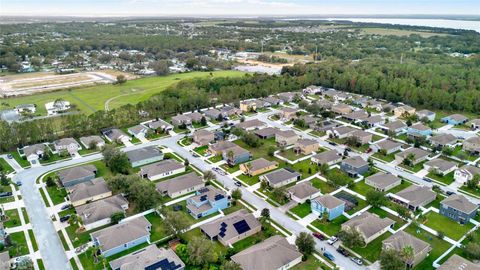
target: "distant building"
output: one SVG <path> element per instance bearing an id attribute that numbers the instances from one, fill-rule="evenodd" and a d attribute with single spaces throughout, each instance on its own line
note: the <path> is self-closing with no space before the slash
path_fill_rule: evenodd
<path id="1" fill-rule="evenodd" d="M 71 105 L 69 101 L 61 100 L 57 100 L 55 101 L 46 103 L 45 105 L 47 112 L 48 115 L 54 115 L 68 111 L 71 107 Z"/>
<path id="2" fill-rule="evenodd" d="M 433 136 L 429 138 L 431 144 L 435 147 L 441 148 L 446 147 L 454 147 L 457 142 L 457 138 L 454 136 L 450 134 L 449 134 L 441 133 L 443 134 L 438 134 Z"/>
<path id="3" fill-rule="evenodd" d="M 58 153 L 62 151 L 66 151 L 71 155 L 75 154 L 77 151 L 82 149 L 78 142 L 73 138 L 61 138 L 63 139 L 59 139 L 53 142 L 54 148 L 55 146 L 55 151 Z"/>
<path id="4" fill-rule="evenodd" d="M 309 139 L 301 139 L 296 142 L 293 149 L 297 153 L 305 155 L 308 155 L 314 152 L 318 151 L 319 147 L 319 143 L 315 140 Z"/>
<path id="5" fill-rule="evenodd" d="M 380 151 L 381 150 L 385 150 L 386 154 L 389 155 L 399 151 L 402 149 L 403 144 L 389 139 L 388 139 L 381 141 L 371 146 L 372 149 L 376 152 Z"/>
<path id="6" fill-rule="evenodd" d="M 407 128 L 407 133 L 409 136 L 418 137 L 426 137 L 432 135 L 432 129 L 420 123 L 417 123 Z"/>
<path id="7" fill-rule="evenodd" d="M 465 124 L 468 120 L 469 119 L 465 116 L 460 114 L 453 114 L 442 118 L 441 121 L 450 125 L 455 125 L 453 126 Z"/>
<path id="8" fill-rule="evenodd" d="M 439 158 L 438 158 L 427 161 L 424 165 L 424 169 L 430 172 L 444 176 L 449 173 L 452 172 L 458 168 L 458 167 L 457 163 Z"/>

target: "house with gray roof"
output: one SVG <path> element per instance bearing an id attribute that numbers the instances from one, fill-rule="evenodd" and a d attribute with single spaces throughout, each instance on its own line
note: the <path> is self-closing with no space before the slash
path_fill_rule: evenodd
<path id="1" fill-rule="evenodd" d="M 99 177 L 76 185 L 67 187 L 66 189 L 68 193 L 68 197 L 70 201 L 74 207 L 82 205 L 91 202 L 110 197 L 112 193 L 104 179 L 101 177 Z"/>
<path id="2" fill-rule="evenodd" d="M 77 152 L 82 149 L 82 148 L 77 141 L 73 138 L 63 138 L 53 142 L 54 147 L 56 152 L 58 153 L 62 151 L 66 151 L 71 155 Z"/>
<path id="3" fill-rule="evenodd" d="M 235 147 L 229 148 L 228 150 L 223 152 L 222 155 L 223 160 L 224 160 L 229 164 L 227 165 L 233 166 L 249 161 L 251 158 L 251 152 L 239 146 Z"/>
<path id="4" fill-rule="evenodd" d="M 467 124 L 467 126 L 468 126 L 473 130 L 479 129 L 480 127 L 480 119 L 474 119 L 470 120 Z"/>
<path id="5" fill-rule="evenodd" d="M 381 126 L 381 129 L 385 131 L 386 132 L 390 132 L 394 134 L 397 134 L 406 131 L 407 126 L 403 121 L 397 120 L 385 124 Z"/>
<path id="6" fill-rule="evenodd" d="M 11 268 L 11 266 L 9 252 L 7 251 L 0 253 L 0 270 L 10 270 Z"/>
<path id="7" fill-rule="evenodd" d="M 45 144 L 41 143 L 37 144 L 31 145 L 30 146 L 26 146 L 22 149 L 23 153 L 23 154 L 29 162 L 30 161 L 37 160 L 43 158 L 44 155 L 47 150 L 48 152 L 48 150 Z"/>
<path id="8" fill-rule="evenodd" d="M 376 152 L 378 152 L 381 150 L 385 150 L 385 151 L 387 155 L 392 154 L 401 150 L 403 145 L 404 144 L 388 139 L 386 139 L 374 144 L 370 147 Z"/>
<path id="9" fill-rule="evenodd" d="M 201 225 L 200 229 L 206 236 L 209 240 L 217 240 L 223 245 L 227 247 L 239 241 L 255 234 L 261 231 L 262 226 L 252 213 L 245 209 L 242 209 L 208 223 Z"/>
<path id="10" fill-rule="evenodd" d="M 357 110 L 350 113 L 346 114 L 342 116 L 343 118 L 349 121 L 356 122 L 362 122 L 362 121 L 367 119 L 369 116 L 367 112 L 363 110 Z"/>
<path id="11" fill-rule="evenodd" d="M 438 268 L 436 269 L 439 270 L 480 270 L 480 266 L 479 263 L 475 264 L 460 256 L 456 254 L 454 254 Z"/>
<path id="12" fill-rule="evenodd" d="M 258 129 L 260 130 L 255 130 L 254 133 L 256 135 L 262 139 L 267 139 L 275 137 L 276 134 L 279 130 L 275 128 L 271 127 L 265 127 L 267 128 Z"/>
<path id="13" fill-rule="evenodd" d="M 120 213 L 124 213 L 128 208 L 128 201 L 121 195 L 119 194 L 114 196 L 103 199 L 86 204 L 75 207 L 77 215 L 81 218 L 83 226 L 87 231 L 96 228 L 106 225 L 111 223 L 111 219 L 112 214 Z"/>
<path id="14" fill-rule="evenodd" d="M 140 124 L 132 127 L 128 128 L 128 130 L 127 130 L 129 134 L 137 138 L 145 138 L 145 137 L 147 133 L 148 129 L 146 126 Z"/>
<path id="15" fill-rule="evenodd" d="M 257 119 L 251 119 L 253 120 L 249 120 L 242 122 L 241 122 L 235 125 L 236 127 L 244 130 L 249 131 L 262 128 L 267 126 L 267 124 Z"/>
<path id="16" fill-rule="evenodd" d="M 121 130 L 117 128 L 108 128 L 103 130 L 102 129 L 102 133 L 108 141 L 113 142 L 119 142 L 124 143 L 128 141 L 131 141 L 132 138 L 124 132 Z"/>
<path id="17" fill-rule="evenodd" d="M 93 145 L 95 149 L 102 149 L 105 145 L 105 140 L 100 137 L 101 136 L 95 135 L 91 135 L 93 136 L 88 136 L 80 137 L 80 142 L 86 150 L 87 149 L 91 149 Z"/>
<path id="18" fill-rule="evenodd" d="M 417 111 L 416 113 L 415 113 L 418 119 L 423 121 L 425 119 L 430 122 L 434 121 L 436 116 L 436 113 L 432 111 L 424 109 L 424 110 Z"/>
<path id="19" fill-rule="evenodd" d="M 433 191 L 428 186 L 411 185 L 405 189 L 400 191 L 395 194 L 388 194 L 393 201 L 406 207 L 415 212 L 419 207 L 423 207 L 436 199 L 437 193 Z"/>
<path id="20" fill-rule="evenodd" d="M 195 196 L 188 198 L 186 207 L 188 212 L 196 219 L 202 218 L 227 208 L 230 204 L 230 196 L 225 192 L 215 187 L 210 185 L 200 189 L 196 191 Z"/>
<path id="21" fill-rule="evenodd" d="M 454 171 L 454 177 L 455 181 L 461 184 L 464 184 L 469 181 L 472 180 L 475 175 L 480 175 L 480 168 L 470 165 L 465 165 Z"/>
<path id="22" fill-rule="evenodd" d="M 312 199 L 321 195 L 320 190 L 319 190 L 313 186 L 311 182 L 303 182 L 295 185 L 287 189 L 287 191 L 291 199 L 296 202 L 300 204 Z"/>
<path id="23" fill-rule="evenodd" d="M 454 147 L 457 142 L 457 138 L 454 136 L 448 133 L 442 133 L 433 136 L 429 138 L 429 140 L 432 145 L 433 146 L 437 148 L 450 147 Z"/>
<path id="24" fill-rule="evenodd" d="M 234 143 L 229 141 L 220 141 L 209 145 L 207 151 L 211 154 L 216 156 L 218 155 L 222 155 L 222 153 L 227 151 L 232 148 L 233 148 L 238 146 Z"/>
<path id="25" fill-rule="evenodd" d="M 428 158 L 431 153 L 428 151 L 418 148 L 413 147 L 403 151 L 396 154 L 395 155 L 395 159 L 398 164 L 402 163 L 407 157 L 408 159 L 411 154 L 413 158 L 412 163 L 414 165 L 415 165 L 424 161 Z"/>
<path id="26" fill-rule="evenodd" d="M 282 146 L 286 146 L 294 144 L 298 139 L 298 135 L 292 130 L 280 130 L 282 131 L 277 131 L 275 134 L 275 140 L 278 145 Z"/>
<path id="27" fill-rule="evenodd" d="M 166 131 L 173 130 L 173 125 L 172 125 L 165 121 L 161 119 L 159 119 L 146 123 L 146 126 L 158 132 L 162 132 Z"/>
<path id="28" fill-rule="evenodd" d="M 395 221 L 387 217 L 381 218 L 375 214 L 366 211 L 361 214 L 354 217 L 349 220 L 341 225 L 342 231 L 357 231 L 361 236 L 366 244 L 371 242 L 386 232 L 394 225 Z"/>
<path id="29" fill-rule="evenodd" d="M 480 153 L 480 137 L 478 136 L 474 136 L 464 140 L 462 149 L 472 154 L 473 155 L 479 155 Z"/>
<path id="30" fill-rule="evenodd" d="M 144 178 L 149 179 L 147 180 L 153 181 L 157 180 L 177 174 L 185 172 L 186 168 L 184 164 L 179 162 L 174 159 L 168 159 L 151 164 L 143 166 L 140 169 L 139 175 Z"/>
<path id="31" fill-rule="evenodd" d="M 195 173 L 193 172 L 186 174 L 182 175 L 163 181 L 156 183 L 156 189 L 160 194 L 168 196 L 171 198 L 176 198 L 189 193 L 199 190 L 205 186 L 203 179 Z"/>
<path id="32" fill-rule="evenodd" d="M 408 246 L 413 249 L 413 258 L 408 260 L 403 259 L 405 262 L 408 268 L 412 268 L 415 266 L 427 257 L 432 248 L 428 243 L 413 236 L 405 232 L 400 230 L 385 240 L 382 241 L 382 250 L 394 250 L 398 252 L 402 252 L 404 248 Z"/>
<path id="33" fill-rule="evenodd" d="M 274 188 L 278 188 L 279 187 L 284 186 L 297 181 L 301 179 L 301 174 L 297 172 L 292 170 L 288 170 L 284 168 L 282 168 L 272 172 L 262 175 L 259 177 L 261 181 L 265 181 L 269 184 L 268 185 Z"/>
<path id="34" fill-rule="evenodd" d="M 192 139 L 193 137 L 193 142 L 201 146 L 206 145 L 215 140 L 215 136 L 213 132 L 205 129 L 201 129 L 193 132 Z"/>
<path id="35" fill-rule="evenodd" d="M 146 147 L 133 150 L 126 152 L 129 161 L 134 168 L 155 162 L 163 160 L 164 156 L 162 151 L 157 147 L 153 146 L 150 146 Z"/>
<path id="36" fill-rule="evenodd" d="M 296 141 L 293 148 L 294 152 L 298 154 L 308 155 L 319 150 L 319 145 L 318 141 L 311 139 L 300 139 Z"/>
<path id="37" fill-rule="evenodd" d="M 328 220 L 332 220 L 342 215 L 345 209 L 345 201 L 341 200 L 336 197 L 329 194 L 325 194 L 316 198 L 311 201 L 311 211 L 317 214 L 321 217 L 325 214 L 328 215 Z"/>
<path id="38" fill-rule="evenodd" d="M 440 206 L 439 213 L 461 224 L 468 224 L 470 220 L 476 216 L 479 206 L 475 204 L 468 200 L 465 196 L 457 194 L 453 194 L 441 201 Z"/>
<path id="39" fill-rule="evenodd" d="M 356 130 L 354 131 L 348 135 L 348 137 L 352 137 L 356 139 L 356 141 L 363 145 L 363 144 L 367 144 L 371 142 L 373 137 L 373 134 L 362 130 Z"/>
<path id="40" fill-rule="evenodd" d="M 371 186 L 377 190 L 383 192 L 385 192 L 401 184 L 402 180 L 396 176 L 389 173 L 379 172 L 375 174 L 370 176 L 365 179 L 365 184 Z"/>
<path id="41" fill-rule="evenodd" d="M 65 169 L 57 172 L 60 182 L 64 187 L 69 187 L 81 183 L 91 180 L 95 178 L 97 172 L 97 168 L 93 165 L 84 165 Z"/>
<path id="42" fill-rule="evenodd" d="M 188 126 L 192 124 L 192 122 L 191 118 L 183 114 L 173 116 L 171 120 L 173 125 L 175 126 L 179 126 L 183 124 Z"/>
<path id="43" fill-rule="evenodd" d="M 142 216 L 137 218 L 128 220 L 95 232 L 90 234 L 95 246 L 99 247 L 101 254 L 106 257 L 111 256 L 131 248 L 150 241 L 151 223 L 144 217 Z"/>
<path id="44" fill-rule="evenodd" d="M 185 265 L 182 260 L 178 257 L 173 249 L 169 248 L 158 248 L 154 243 L 142 249 L 129 254 L 112 261 L 111 260 L 109 264 L 112 270 L 135 270 L 144 269 L 171 270 L 185 270 Z"/>
<path id="45" fill-rule="evenodd" d="M 374 115 L 376 116 L 371 116 L 363 120 L 362 123 L 368 126 L 368 127 L 372 127 L 379 126 L 385 123 L 385 122 L 384 118 L 380 115 Z"/>
<path id="46" fill-rule="evenodd" d="M 450 161 L 443 159 L 439 158 L 435 158 L 435 159 L 430 160 L 423 164 L 424 169 L 430 172 L 432 172 L 436 174 L 444 176 L 449 173 L 452 172 L 458 168 L 458 166 L 456 162 Z"/>
<path id="47" fill-rule="evenodd" d="M 468 120 L 469 119 L 465 116 L 460 114 L 453 114 L 442 118 L 441 121 L 450 125 L 455 125 L 453 126 L 465 124 Z"/>
<path id="48" fill-rule="evenodd" d="M 344 115 L 348 114 L 352 112 L 352 108 L 348 105 L 343 103 L 337 103 L 339 104 L 332 105 L 331 110 L 333 112 L 340 115 Z"/>
<path id="49" fill-rule="evenodd" d="M 347 126 L 341 126 L 337 127 L 334 127 L 330 130 L 327 131 L 327 134 L 341 139 L 349 137 L 351 133 L 352 133 L 358 130 L 358 129 Z"/>
<path id="50" fill-rule="evenodd" d="M 240 265 L 243 270 L 261 270 L 284 269 L 290 268 L 300 263 L 303 255 L 297 249 L 295 245 L 289 244 L 287 240 L 283 237 L 278 235 L 275 235 L 232 256 L 231 260 Z"/>
<path id="51" fill-rule="evenodd" d="M 341 154 L 336 151 L 338 150 L 332 149 L 334 150 L 329 150 L 315 155 L 311 157 L 311 162 L 316 164 L 319 165 L 325 164 L 329 166 L 333 165 L 341 161 L 342 160 L 342 156 Z"/>
<path id="52" fill-rule="evenodd" d="M 221 112 L 217 109 L 213 108 L 205 111 L 204 114 L 206 118 L 212 121 L 213 120 L 217 121 L 220 118 L 222 118 L 223 121 L 223 116 Z"/>
<path id="53" fill-rule="evenodd" d="M 348 175 L 352 177 L 356 177 L 357 175 L 366 173 L 369 169 L 369 165 L 367 161 L 365 161 L 362 157 L 358 156 L 354 156 L 341 161 L 340 166 L 341 170 L 348 174 Z"/>

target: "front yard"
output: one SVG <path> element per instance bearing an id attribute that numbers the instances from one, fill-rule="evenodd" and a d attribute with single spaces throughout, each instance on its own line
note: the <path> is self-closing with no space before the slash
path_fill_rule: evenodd
<path id="1" fill-rule="evenodd" d="M 352 248 L 353 252 L 354 251 L 370 262 L 373 263 L 378 260 L 382 249 L 382 241 L 386 239 L 392 235 L 390 232 L 386 232 L 378 237 L 374 240 L 364 247 L 356 248 Z"/>
<path id="2" fill-rule="evenodd" d="M 452 171 L 444 176 L 438 175 L 434 173 L 430 172 L 426 176 L 435 180 L 445 184 L 445 185 L 449 185 L 455 181 L 454 178 L 454 172 Z"/>
<path id="3" fill-rule="evenodd" d="M 311 212 L 311 207 L 310 203 L 304 202 L 306 203 L 298 204 L 294 207 L 290 209 L 291 212 L 295 214 L 301 218 L 303 218 L 310 214 Z"/>
<path id="4" fill-rule="evenodd" d="M 5 159 L 1 158 L 0 159 L 0 171 L 5 172 L 3 173 L 8 174 L 14 171 L 14 169 L 9 165 Z"/>
<path id="5" fill-rule="evenodd" d="M 347 221 L 348 221 L 348 218 L 342 215 L 338 217 L 331 221 L 327 221 L 323 222 L 321 219 L 317 219 L 310 224 L 330 236 L 336 235 L 341 229 L 341 225 Z"/>
<path id="6" fill-rule="evenodd" d="M 305 157 L 306 156 L 300 153 L 297 154 L 293 149 L 294 148 L 290 148 L 282 152 L 281 150 L 279 153 L 279 155 L 291 161 L 294 161 L 301 158 Z"/>

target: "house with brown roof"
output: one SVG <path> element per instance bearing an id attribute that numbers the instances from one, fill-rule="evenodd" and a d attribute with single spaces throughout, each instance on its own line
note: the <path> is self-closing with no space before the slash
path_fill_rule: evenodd
<path id="1" fill-rule="evenodd" d="M 407 246 L 413 248 L 413 258 L 407 261 L 403 258 L 408 268 L 412 268 L 415 266 L 427 257 L 432 248 L 428 243 L 413 236 L 403 231 L 398 231 L 387 239 L 382 241 L 382 250 L 394 250 L 400 253 Z"/>
<path id="2" fill-rule="evenodd" d="M 232 148 L 237 147 L 237 145 L 232 142 L 228 141 L 221 141 L 217 142 L 208 146 L 207 152 L 208 152 L 213 155 L 218 156 L 218 155 L 222 155 L 222 153 L 227 151 Z"/>
<path id="3" fill-rule="evenodd" d="M 298 135 L 292 130 L 287 130 L 283 131 L 277 131 L 275 134 L 275 141 L 281 146 L 286 146 L 294 144 L 298 139 Z"/>
<path id="4" fill-rule="evenodd" d="M 309 139 L 300 139 L 294 144 L 294 148 L 293 148 L 296 153 L 299 153 L 304 155 L 308 155 L 314 152 L 318 151 L 319 147 L 319 143 L 315 140 Z"/>
<path id="5" fill-rule="evenodd" d="M 401 105 L 403 106 L 396 107 L 393 111 L 395 116 L 398 117 L 411 116 L 415 114 L 416 109 L 408 105 Z"/>
<path id="6" fill-rule="evenodd" d="M 243 173 L 244 174 L 252 177 L 272 170 L 277 168 L 278 166 L 278 162 L 274 161 L 270 161 L 263 158 L 260 158 L 246 163 L 240 164 L 239 168 Z"/>
<path id="7" fill-rule="evenodd" d="M 293 119 L 297 117 L 296 114 L 298 111 L 298 110 L 293 108 L 287 107 L 283 107 L 279 109 L 280 111 L 280 116 L 282 120 L 288 121 Z"/>
<path id="8" fill-rule="evenodd" d="M 284 269 L 288 269 L 300 263 L 303 255 L 297 249 L 295 245 L 289 244 L 287 240 L 283 237 L 278 235 L 275 235 L 236 254 L 231 257 L 231 260 L 240 265 L 243 270 L 261 270 Z"/>
<path id="9" fill-rule="evenodd" d="M 405 131 L 407 127 L 407 126 L 403 121 L 397 120 L 385 124 L 380 127 L 385 132 L 390 132 L 394 134 L 397 134 Z"/>
<path id="10" fill-rule="evenodd" d="M 480 270 L 480 265 L 476 264 L 475 264 L 460 256 L 456 254 L 454 254 L 438 268 L 436 269 L 439 270 Z"/>
<path id="11" fill-rule="evenodd" d="M 352 112 L 352 108 L 348 105 L 346 104 L 340 103 L 335 105 L 334 104 L 331 108 L 331 111 L 337 114 L 344 115 L 348 114 Z"/>
<path id="12" fill-rule="evenodd" d="M 329 166 L 333 165 L 341 161 L 342 159 L 342 155 L 335 150 L 333 149 L 334 150 L 329 150 L 315 155 L 311 157 L 311 162 L 315 164 L 320 165 L 325 164 Z"/>
<path id="13" fill-rule="evenodd" d="M 254 215 L 245 209 L 242 209 L 208 223 L 201 225 L 200 229 L 207 238 L 211 240 L 217 240 L 223 245 L 227 247 L 239 241 L 255 234 L 261 231 L 262 227 L 261 223 L 256 219 Z"/>
<path id="14" fill-rule="evenodd" d="M 160 194 L 169 196 L 171 198 L 176 198 L 189 193 L 199 190 L 205 186 L 205 183 L 202 178 L 192 171 L 191 173 L 186 174 L 179 176 L 163 181 L 156 183 L 156 189 Z"/>
<path id="15" fill-rule="evenodd" d="M 296 202 L 300 204 L 304 203 L 305 201 L 310 200 L 321 195 L 320 190 L 319 190 L 313 186 L 311 182 L 303 182 L 295 185 L 287 189 L 287 191 L 291 199 Z"/>
<path id="16" fill-rule="evenodd" d="M 238 128 L 242 129 L 246 131 L 249 131 L 262 128 L 267 126 L 267 124 L 257 119 L 251 119 L 253 120 L 249 120 L 242 122 L 241 122 L 235 125 Z"/>
<path id="17" fill-rule="evenodd" d="M 382 173 L 384 172 L 379 172 L 375 174 L 370 176 L 365 179 L 365 184 L 366 184 L 374 188 L 379 191 L 384 192 L 385 192 L 401 184 L 402 180 L 396 176 L 392 174 Z"/>
<path id="18" fill-rule="evenodd" d="M 371 142 L 373 137 L 373 134 L 362 130 L 356 130 L 354 131 L 348 135 L 348 137 L 352 137 L 356 139 L 359 143 L 363 144 L 367 144 Z"/>
<path id="19" fill-rule="evenodd" d="M 366 245 L 371 242 L 386 232 L 394 225 L 395 221 L 387 217 L 381 218 L 378 216 L 367 211 L 366 211 L 361 214 L 354 217 L 349 220 L 341 225 L 342 231 L 355 231 L 359 233 L 363 239 Z"/>
<path id="20" fill-rule="evenodd" d="M 214 134 L 214 133 L 208 130 L 204 129 L 200 129 L 193 132 L 193 142 L 196 143 L 201 146 L 207 145 L 215 139 Z"/>
<path id="21" fill-rule="evenodd" d="M 128 201 L 121 195 L 119 194 L 114 196 L 99 200 L 86 204 L 75 207 L 77 215 L 81 218 L 83 226 L 87 231 L 96 228 L 106 225 L 111 223 L 111 215 L 118 213 L 124 213 L 128 208 Z"/>
<path id="22" fill-rule="evenodd" d="M 411 185 L 405 189 L 400 191 L 395 194 L 389 194 L 391 199 L 395 202 L 404 206 L 408 208 L 413 211 L 416 211 L 419 207 L 423 207 L 436 199 L 437 193 L 433 191 L 429 187 L 425 186 Z"/>
<path id="23" fill-rule="evenodd" d="M 68 193 L 68 197 L 71 203 L 74 207 L 82 205 L 91 202 L 106 198 L 112 196 L 112 193 L 104 179 L 100 177 L 72 186 L 66 188 Z"/>
<path id="24" fill-rule="evenodd" d="M 473 136 L 475 137 L 471 137 L 464 140 L 463 145 L 463 150 L 468 152 L 472 154 L 473 155 L 480 155 L 480 137 L 478 136 Z"/>
<path id="25" fill-rule="evenodd" d="M 139 175 L 143 178 L 147 179 L 151 181 L 155 181 L 161 179 L 174 175 L 185 172 L 186 168 L 184 164 L 179 162 L 174 159 L 166 159 L 166 160 L 143 166 L 140 169 Z"/>
<path id="26" fill-rule="evenodd" d="M 343 118 L 349 121 L 356 122 L 361 122 L 367 119 L 369 116 L 367 112 L 363 110 L 357 110 L 350 113 L 346 114 L 342 116 Z"/>

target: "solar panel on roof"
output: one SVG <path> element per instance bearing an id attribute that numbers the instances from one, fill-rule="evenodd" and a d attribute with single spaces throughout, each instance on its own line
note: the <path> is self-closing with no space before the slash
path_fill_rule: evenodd
<path id="1" fill-rule="evenodd" d="M 205 201 L 207 199 L 207 195 L 204 195 L 200 197 L 200 201 Z"/>
<path id="2" fill-rule="evenodd" d="M 200 193 L 201 194 L 202 193 L 204 193 L 210 190 L 207 188 L 203 188 L 197 191 Z"/>
<path id="3" fill-rule="evenodd" d="M 221 199 L 225 198 L 225 196 L 221 194 L 217 194 L 214 199 L 215 199 L 215 201 L 221 200 Z"/>
<path id="4" fill-rule="evenodd" d="M 181 267 L 181 265 L 176 263 L 172 261 L 173 262 L 168 261 L 168 259 L 164 259 L 160 261 L 148 266 L 143 269 L 148 270 L 173 270 L 180 269 Z"/>
<path id="5" fill-rule="evenodd" d="M 233 224 L 234 227 L 238 233 L 238 234 L 242 234 L 250 230 L 251 229 L 247 222 L 244 219 Z"/>
<path id="6" fill-rule="evenodd" d="M 219 235 L 222 239 L 225 235 L 225 233 L 224 232 L 220 232 Z"/>

